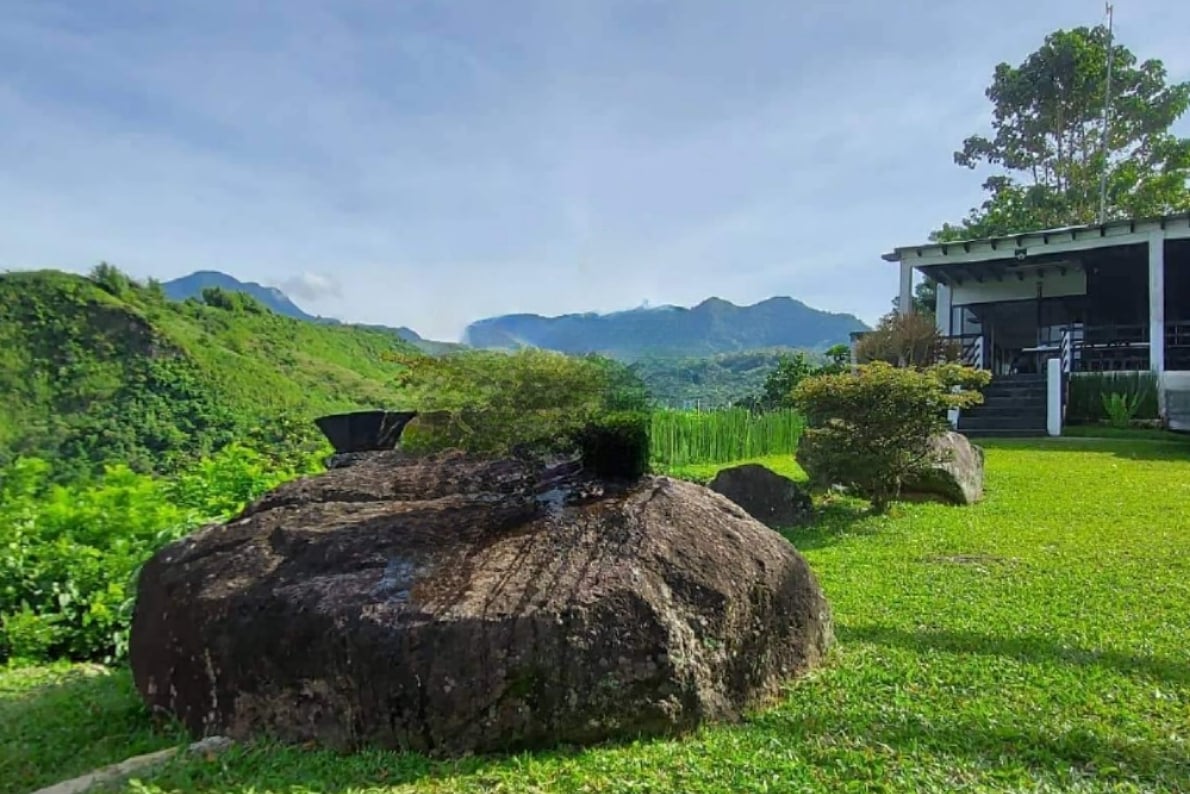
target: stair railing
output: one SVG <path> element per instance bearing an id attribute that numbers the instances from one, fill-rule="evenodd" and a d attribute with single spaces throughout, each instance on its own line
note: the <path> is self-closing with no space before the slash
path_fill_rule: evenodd
<path id="1" fill-rule="evenodd" d="M 983 335 L 977 335 L 963 348 L 963 364 L 977 368 L 984 368 L 984 339 Z"/>
<path id="2" fill-rule="evenodd" d="M 1069 394 L 1069 381 L 1074 365 L 1074 342 L 1071 328 L 1067 326 L 1062 331 L 1059 348 L 1059 353 L 1061 362 L 1060 397 L 1061 423 L 1064 427 L 1066 421 Z"/>

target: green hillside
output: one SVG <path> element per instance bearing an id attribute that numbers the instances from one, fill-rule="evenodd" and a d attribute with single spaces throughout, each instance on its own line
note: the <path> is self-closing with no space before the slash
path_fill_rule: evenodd
<path id="1" fill-rule="evenodd" d="M 102 462 L 121 460 L 139 471 L 168 471 L 197 455 L 205 455 L 236 437 L 284 446 L 298 437 L 317 433 L 309 421 L 320 414 L 353 408 L 390 406 L 397 397 L 393 366 L 382 359 L 385 352 L 416 352 L 390 332 L 304 322 L 273 313 L 250 296 L 213 290 L 201 301 L 170 302 L 157 282 L 142 287 L 110 267 L 100 266 L 90 278 L 53 271 L 0 273 L 0 464 L 22 453 L 55 461 L 62 479 L 97 470 Z"/>

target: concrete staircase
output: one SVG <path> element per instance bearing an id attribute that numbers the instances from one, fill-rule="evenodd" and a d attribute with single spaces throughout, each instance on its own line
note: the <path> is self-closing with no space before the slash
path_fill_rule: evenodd
<path id="1" fill-rule="evenodd" d="M 1047 383 L 1045 375 L 996 375 L 983 391 L 984 402 L 976 407 L 961 410 L 957 430 L 970 437 L 1034 437 L 1047 435 Z"/>

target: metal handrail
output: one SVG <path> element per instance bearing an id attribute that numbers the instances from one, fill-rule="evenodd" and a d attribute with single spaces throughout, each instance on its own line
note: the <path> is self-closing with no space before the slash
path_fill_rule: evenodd
<path id="1" fill-rule="evenodd" d="M 969 354 L 967 350 L 964 350 L 964 363 L 977 368 L 983 368 L 985 360 L 984 339 L 983 335 L 978 335 L 970 347 Z"/>
<path id="2" fill-rule="evenodd" d="M 959 345 L 959 360 L 962 364 L 978 368 L 985 368 L 985 339 L 983 334 L 976 333 L 968 334 L 954 334 L 943 337 L 945 342 Z"/>

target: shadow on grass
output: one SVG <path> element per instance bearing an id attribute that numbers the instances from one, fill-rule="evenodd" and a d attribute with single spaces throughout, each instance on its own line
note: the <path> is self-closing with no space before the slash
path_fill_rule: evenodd
<path id="1" fill-rule="evenodd" d="M 17 794 L 68 779 L 133 756 L 181 744 L 186 740 L 180 729 L 169 725 L 155 726 L 134 690 L 129 672 L 122 670 L 110 671 L 98 666 L 55 667 L 0 670 L 0 781 L 0 794 Z"/>
<path id="2" fill-rule="evenodd" d="M 1190 685 L 1190 664 L 1183 660 L 1138 656 L 1112 651 L 1097 651 L 1060 645 L 1047 638 L 1037 636 L 999 637 L 971 632 L 939 631 L 930 630 L 912 631 L 880 626 L 847 627 L 837 625 L 836 632 L 840 642 L 857 641 L 916 650 L 924 647 L 945 652 L 1003 656 L 1030 662 L 1053 662 L 1061 664 L 1102 667 L 1121 673 L 1182 685 Z"/>

